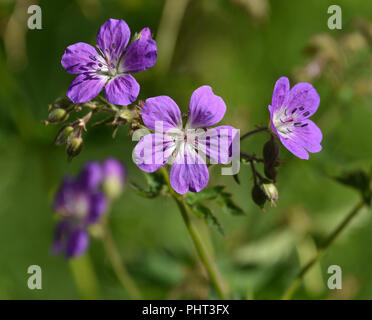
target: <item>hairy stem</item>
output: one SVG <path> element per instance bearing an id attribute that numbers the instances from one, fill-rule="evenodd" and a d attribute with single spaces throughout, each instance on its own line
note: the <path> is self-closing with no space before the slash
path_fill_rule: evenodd
<path id="1" fill-rule="evenodd" d="M 114 240 L 109 229 L 108 222 L 108 213 L 103 224 L 104 230 L 103 239 L 102 239 L 105 250 L 115 273 L 119 280 L 122 286 L 132 299 L 141 299 L 141 295 L 139 290 L 134 282 L 130 276 L 124 265 L 123 265 L 121 257 Z"/>
<path id="2" fill-rule="evenodd" d="M 254 135 L 252 134 L 258 133 L 263 131 L 267 131 L 269 130 L 267 126 L 260 126 L 262 127 L 257 127 L 257 128 L 242 135 L 240 138 L 241 141 L 248 137 L 249 136 Z"/>
<path id="3" fill-rule="evenodd" d="M 283 300 L 289 300 L 293 295 L 300 285 L 304 277 L 307 273 L 323 256 L 327 250 L 337 237 L 360 211 L 364 206 L 366 202 L 362 201 L 358 203 L 344 219 L 336 228 L 326 239 L 323 245 L 319 249 L 317 253 L 314 258 L 309 261 L 300 271 L 295 279 L 289 287 L 285 292 L 282 297 Z"/>
<path id="4" fill-rule="evenodd" d="M 169 176 L 167 171 L 163 166 L 161 169 L 164 176 L 169 186 L 170 194 L 177 204 L 185 224 L 197 250 L 198 254 L 204 265 L 209 276 L 210 280 L 213 284 L 220 298 L 225 300 L 229 298 L 229 290 L 213 258 L 208 251 L 206 246 L 193 220 L 190 216 L 188 212 L 188 207 L 183 198 L 178 195 L 172 188 L 169 181 Z"/>

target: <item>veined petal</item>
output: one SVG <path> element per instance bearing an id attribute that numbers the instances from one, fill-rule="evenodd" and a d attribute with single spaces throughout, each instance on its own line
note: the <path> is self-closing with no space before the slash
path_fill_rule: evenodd
<path id="1" fill-rule="evenodd" d="M 314 88 L 310 83 L 298 83 L 290 90 L 288 104 L 288 114 L 293 114 L 293 118 L 297 121 L 303 120 L 309 117 L 315 113 L 318 108 L 320 102 L 320 98 L 317 92 Z"/>
<path id="2" fill-rule="evenodd" d="M 62 66 L 68 73 L 75 74 L 79 74 L 89 72 L 93 72 L 100 67 L 98 65 L 100 62 L 96 60 L 100 57 L 95 48 L 87 43 L 80 42 L 74 44 L 67 47 L 62 57 L 61 62 Z"/>
<path id="3" fill-rule="evenodd" d="M 140 86 L 136 80 L 132 75 L 128 74 L 125 74 L 118 76 L 108 82 L 105 87 L 105 90 L 107 101 L 113 104 L 120 105 L 128 105 L 135 101 L 137 98 L 140 90 Z"/>
<path id="4" fill-rule="evenodd" d="M 66 94 L 70 98 L 72 102 L 77 103 L 84 103 L 89 101 L 96 97 L 100 92 L 104 86 L 108 78 L 107 76 L 97 75 L 90 73 L 85 74 L 81 74 L 76 77 L 71 83 Z"/>
<path id="5" fill-rule="evenodd" d="M 190 191 L 195 192 L 199 192 L 207 186 L 209 179 L 209 172 L 207 166 L 201 156 L 194 150 L 186 144 L 185 145 L 184 152 L 179 152 L 176 157 L 171 169 L 170 176 L 170 181 L 171 185 L 176 192 L 180 194 L 184 194 Z"/>
<path id="6" fill-rule="evenodd" d="M 298 144 L 298 142 L 289 138 L 285 138 L 279 135 L 279 137 L 283 145 L 292 153 L 299 158 L 308 160 L 309 159 L 309 155 L 308 153 L 301 144 Z"/>
<path id="7" fill-rule="evenodd" d="M 77 228 L 69 234 L 67 238 L 66 249 L 66 255 L 69 259 L 70 258 L 82 255 L 86 250 L 88 246 L 89 242 L 89 236 L 85 230 L 81 228 Z"/>
<path id="8" fill-rule="evenodd" d="M 239 155 L 240 149 L 240 138 L 239 131 L 233 127 L 229 126 L 218 126 L 220 127 L 211 128 L 207 130 L 202 133 L 197 135 L 197 144 L 196 149 L 200 151 L 212 160 L 212 163 L 221 163 L 226 164 L 230 162 L 233 157 Z"/>
<path id="9" fill-rule="evenodd" d="M 226 111 L 226 107 L 225 103 L 222 98 L 214 94 L 211 87 L 207 86 L 202 86 L 194 91 L 191 97 L 189 109 L 188 116 L 187 128 L 204 128 L 212 126 L 221 121 Z"/>
<path id="10" fill-rule="evenodd" d="M 97 36 L 97 45 L 100 50 L 110 63 L 116 63 L 119 59 L 123 53 L 130 39 L 130 30 L 126 22 L 122 20 L 113 19 L 109 19 L 101 26 L 99 32 Z"/>
<path id="11" fill-rule="evenodd" d="M 282 77 L 277 80 L 277 81 L 274 88 L 272 99 L 272 108 L 271 112 L 283 106 L 286 106 L 288 102 L 290 87 L 289 79 L 286 77 Z"/>
<path id="12" fill-rule="evenodd" d="M 322 140 L 322 133 L 316 124 L 312 121 L 307 119 L 307 120 L 302 121 L 302 126 L 294 127 L 293 136 L 293 140 L 295 140 L 311 153 L 316 153 L 321 151 L 322 147 L 320 144 Z"/>
<path id="13" fill-rule="evenodd" d="M 176 145 L 171 138 L 166 135 L 157 133 L 155 134 L 149 134 L 142 137 L 135 147 L 133 151 L 132 156 L 133 160 L 138 167 L 142 170 L 146 172 L 153 172 L 165 165 L 175 149 L 176 149 Z"/>
<path id="14" fill-rule="evenodd" d="M 150 68 L 155 64 L 157 57 L 157 49 L 156 42 L 152 39 L 150 33 L 150 38 L 142 37 L 129 45 L 120 63 L 119 72 L 126 72 L 131 73 L 138 72 L 146 70 Z"/>
<path id="15" fill-rule="evenodd" d="M 182 127 L 182 118 L 180 110 L 176 103 L 168 96 L 157 96 L 146 100 L 141 112 L 144 124 L 150 129 L 154 131 L 157 124 L 162 124 L 162 132 L 167 132 L 168 130 L 176 128 L 181 129 Z"/>

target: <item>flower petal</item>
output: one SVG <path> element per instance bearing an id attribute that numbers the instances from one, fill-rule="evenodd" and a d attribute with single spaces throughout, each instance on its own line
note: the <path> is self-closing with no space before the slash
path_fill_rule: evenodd
<path id="1" fill-rule="evenodd" d="M 141 112 L 143 121 L 146 126 L 151 130 L 155 130 L 155 126 L 157 122 L 163 125 L 162 132 L 166 132 L 171 129 L 176 128 L 182 129 L 182 118 L 180 110 L 176 103 L 168 96 L 157 96 L 146 100 Z"/>
<path id="2" fill-rule="evenodd" d="M 239 155 L 240 138 L 239 131 L 233 127 L 229 126 L 218 126 L 220 127 L 211 128 L 198 135 L 197 136 L 197 144 L 196 149 L 200 151 L 212 160 L 213 163 L 221 163 L 225 164 L 229 163 L 234 156 Z"/>
<path id="3" fill-rule="evenodd" d="M 288 109 L 290 114 L 294 114 L 294 118 L 296 121 L 300 121 L 309 117 L 315 113 L 318 108 L 320 102 L 320 98 L 317 92 L 313 86 L 309 83 L 297 83 L 291 90 L 289 94 Z"/>
<path id="4" fill-rule="evenodd" d="M 138 72 L 146 70 L 150 68 L 155 64 L 157 57 L 157 49 L 156 42 L 150 38 L 145 37 L 141 37 L 141 38 L 132 43 L 127 49 L 120 63 L 119 72 L 124 72 L 129 73 Z"/>
<path id="5" fill-rule="evenodd" d="M 87 218 L 87 225 L 93 224 L 98 222 L 101 216 L 106 210 L 108 205 L 107 200 L 105 196 L 102 192 L 96 192 L 92 194 L 91 193 L 89 200 L 89 212 Z"/>
<path id="6" fill-rule="evenodd" d="M 168 160 L 172 154 L 176 147 L 175 143 L 167 136 L 162 134 L 157 133 L 155 134 L 149 134 L 142 137 L 135 147 L 133 151 L 132 156 L 133 160 L 138 167 L 142 170 L 146 172 L 154 172 L 165 164 Z"/>
<path id="7" fill-rule="evenodd" d="M 180 151 L 177 155 L 175 161 L 172 166 L 170 174 L 170 181 L 171 185 L 176 192 L 180 194 L 184 194 L 190 191 L 195 192 L 199 192 L 207 186 L 209 179 L 209 172 L 207 166 L 202 158 L 196 151 L 191 148 L 186 144 L 184 152 Z"/>
<path id="8" fill-rule="evenodd" d="M 64 238 L 69 231 L 70 227 L 68 220 L 61 220 L 57 225 L 55 229 L 54 235 L 54 239 L 51 251 L 52 251 L 52 254 L 57 254 L 64 250 Z"/>
<path id="9" fill-rule="evenodd" d="M 62 57 L 61 62 L 62 66 L 68 73 L 75 74 L 79 74 L 84 73 L 90 71 L 94 71 L 99 68 L 97 58 L 98 55 L 100 57 L 95 48 L 87 43 L 80 42 L 74 44 L 67 47 Z"/>
<path id="10" fill-rule="evenodd" d="M 106 81 L 107 81 L 109 77 L 88 73 L 86 74 L 81 74 L 76 77 L 71 83 L 66 94 L 70 98 L 73 103 L 84 103 L 89 101 L 96 97 L 100 92 L 104 86 Z"/>
<path id="11" fill-rule="evenodd" d="M 124 166 L 121 162 L 114 158 L 108 158 L 103 162 L 102 166 L 104 179 L 114 178 L 119 180 L 123 182 L 125 180 L 126 176 L 126 171 Z"/>
<path id="12" fill-rule="evenodd" d="M 78 187 L 83 191 L 88 190 L 92 190 L 98 187 L 102 180 L 103 176 L 101 165 L 97 162 L 87 162 L 84 166 L 76 181 Z"/>
<path id="13" fill-rule="evenodd" d="M 274 111 L 274 110 L 279 108 L 282 106 L 286 106 L 288 101 L 290 89 L 290 85 L 289 80 L 287 77 L 282 77 L 277 80 L 277 81 L 274 88 L 272 99 L 272 110 L 269 111 Z"/>
<path id="14" fill-rule="evenodd" d="M 113 19 L 109 19 L 101 26 L 99 32 L 97 36 L 97 45 L 100 50 L 110 63 L 115 63 L 119 60 L 127 45 L 130 39 L 130 30 L 126 22 L 122 20 Z"/>
<path id="15" fill-rule="evenodd" d="M 188 117 L 187 128 L 203 128 L 212 126 L 221 121 L 226 111 L 226 107 L 225 103 L 222 98 L 214 94 L 211 87 L 207 86 L 202 86 L 194 91 L 191 98 L 190 103 Z"/>
<path id="16" fill-rule="evenodd" d="M 53 204 L 53 210 L 60 213 L 67 213 L 68 211 L 68 207 L 69 201 L 74 193 L 75 191 L 75 182 L 71 177 L 67 176 L 65 177 L 64 177 L 63 181 L 55 196 Z"/>
<path id="17" fill-rule="evenodd" d="M 320 144 L 322 140 L 322 133 L 318 126 L 314 122 L 310 120 L 303 120 L 301 126 L 295 127 L 293 133 L 294 137 L 293 140 L 295 139 L 307 150 L 312 153 L 316 153 L 321 151 L 322 147 Z"/>
<path id="18" fill-rule="evenodd" d="M 76 229 L 70 233 L 67 239 L 66 248 L 66 256 L 69 258 L 75 257 L 83 254 L 86 250 L 88 246 L 89 242 L 89 237 L 87 233 L 84 229 L 79 228 L 77 229 Z"/>
<path id="19" fill-rule="evenodd" d="M 116 77 L 108 82 L 105 87 L 106 97 L 109 103 L 120 105 L 129 105 L 137 99 L 140 89 L 140 87 L 138 83 L 132 75 L 128 74 L 126 74 Z"/>
<path id="20" fill-rule="evenodd" d="M 279 137 L 283 145 L 292 153 L 299 158 L 308 160 L 309 159 L 309 155 L 308 153 L 301 144 L 299 144 L 295 141 L 289 138 L 285 138 L 279 135 Z"/>

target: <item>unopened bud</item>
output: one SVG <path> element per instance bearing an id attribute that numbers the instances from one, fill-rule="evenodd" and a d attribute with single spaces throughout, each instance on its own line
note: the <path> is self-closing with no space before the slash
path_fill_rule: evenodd
<path id="1" fill-rule="evenodd" d="M 74 137 L 68 142 L 66 150 L 68 155 L 69 160 L 76 156 L 81 152 L 83 145 L 83 139 L 80 137 Z"/>
<path id="2" fill-rule="evenodd" d="M 68 112 L 64 109 L 60 108 L 56 108 L 51 110 L 48 117 L 48 121 L 51 123 L 60 123 L 66 120 L 67 120 L 68 116 L 69 116 Z"/>
<path id="3" fill-rule="evenodd" d="M 55 140 L 55 143 L 57 146 L 62 145 L 68 142 L 68 141 L 72 136 L 74 132 L 74 127 L 70 125 L 68 125 L 63 127 L 62 127 L 58 133 Z"/>
<path id="4" fill-rule="evenodd" d="M 126 110 L 121 110 L 123 111 L 118 112 L 118 118 L 126 120 L 127 122 L 131 122 L 131 121 L 133 118 L 133 113 L 128 109 L 124 109 Z"/>
<path id="5" fill-rule="evenodd" d="M 266 195 L 262 188 L 257 184 L 255 184 L 253 188 L 251 193 L 253 201 L 262 209 L 264 208 L 264 205 L 267 199 Z"/>
<path id="6" fill-rule="evenodd" d="M 274 180 L 276 179 L 277 171 L 275 168 L 279 165 L 279 146 L 274 136 L 272 135 L 271 134 L 270 140 L 265 143 L 263 148 L 264 170 L 266 177 L 270 179 Z"/>
<path id="7" fill-rule="evenodd" d="M 72 105 L 73 103 L 69 98 L 65 97 L 56 99 L 53 105 L 54 108 L 59 108 L 66 109 Z"/>
<path id="8" fill-rule="evenodd" d="M 261 185 L 261 186 L 266 196 L 268 201 L 272 204 L 270 205 L 275 207 L 279 197 L 278 195 L 278 191 L 276 187 L 273 183 L 269 182 L 266 182 Z"/>

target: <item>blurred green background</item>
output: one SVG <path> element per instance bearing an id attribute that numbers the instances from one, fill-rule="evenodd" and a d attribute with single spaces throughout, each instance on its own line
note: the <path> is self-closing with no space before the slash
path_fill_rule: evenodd
<path id="1" fill-rule="evenodd" d="M 250 0 L 110 0 L 22 1 L 0 0 L 0 299 L 73 299 L 97 297 L 107 299 L 129 298 L 116 279 L 99 240 L 92 239 L 88 255 L 98 280 L 97 286 L 90 293 L 85 260 L 74 262 L 81 282 L 88 287 L 88 294 L 77 287 L 70 264 L 62 257 L 51 256 L 50 251 L 55 219 L 51 210 L 52 197 L 64 174 L 78 172 L 85 161 L 115 156 L 126 164 L 130 180 L 144 185 L 143 175 L 130 159 L 134 144 L 124 129 L 120 129 L 116 139 L 111 138 L 112 129 L 105 127 L 90 128 L 85 136 L 85 146 L 82 153 L 68 164 L 64 149 L 52 145 L 58 127 L 42 125 L 41 120 L 47 118 L 47 104 L 64 95 L 73 76 L 63 70 L 60 60 L 66 46 L 81 41 L 95 44 L 95 36 L 101 24 L 109 18 L 125 19 L 133 33 L 149 25 L 159 45 L 159 58 L 154 68 L 135 75 L 141 86 L 139 100 L 158 95 L 170 95 L 186 113 L 191 94 L 199 85 L 209 84 L 225 101 L 228 108 L 224 121 L 245 132 L 257 125 L 266 125 L 270 117 L 266 106 L 270 103 L 274 83 L 281 76 L 290 76 L 292 86 L 295 81 L 307 80 L 306 66 L 313 61 L 320 62 L 324 72 L 310 80 L 321 95 L 320 109 L 312 118 L 324 132 L 323 151 L 310 156 L 310 161 L 299 160 L 281 146 L 282 165 L 278 178 L 279 202 L 277 208 L 268 208 L 263 214 L 250 198 L 252 183 L 250 168 L 242 166 L 240 173 L 241 186 L 237 185 L 231 177 L 220 175 L 217 167 L 209 185 L 226 184 L 236 200 L 247 212 L 247 216 L 230 216 L 211 204 L 226 233 L 225 238 L 213 229 L 209 229 L 217 262 L 233 291 L 235 299 L 279 299 L 299 269 L 315 252 L 315 248 L 351 209 L 359 198 L 354 191 L 336 183 L 331 177 L 347 169 L 361 168 L 368 169 L 372 163 L 371 137 L 372 133 L 372 61 L 369 43 L 363 41 L 358 30 L 371 33 L 367 21 L 372 19 L 372 5 L 366 0 L 335 1 L 342 7 L 342 30 L 328 30 L 327 25 L 327 9 L 334 1 Z M 203 270 L 198 262 L 193 245 L 174 203 L 169 198 L 143 199 L 128 187 L 113 207 L 110 225 L 121 254 L 131 274 L 147 299 L 213 298 L 217 296 L 210 289 Z M 304 286 L 296 293 L 295 298 L 372 299 L 372 228 L 371 213 L 365 209 L 336 241 L 327 254 L 306 278 Z M 338 264 L 343 270 L 343 291 L 327 290 L 328 266 Z M 29 290 L 27 286 L 27 267 L 33 264 L 41 265 L 43 275 L 42 290 Z M 33 3 L 42 7 L 42 30 L 27 30 L 27 9 Z M 246 152 L 259 154 L 267 136 L 260 134 L 247 139 L 241 147 Z M 305 50 L 314 35 L 324 33 L 325 47 Z M 340 54 L 338 45 L 346 49 Z"/>

